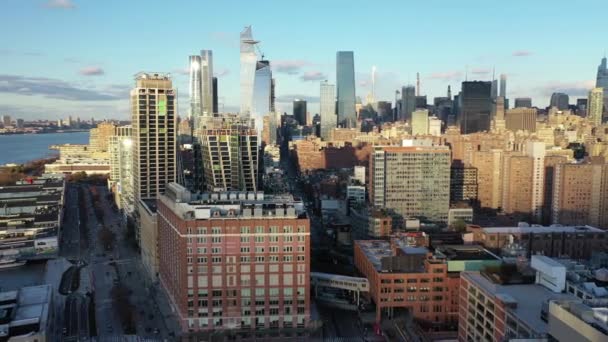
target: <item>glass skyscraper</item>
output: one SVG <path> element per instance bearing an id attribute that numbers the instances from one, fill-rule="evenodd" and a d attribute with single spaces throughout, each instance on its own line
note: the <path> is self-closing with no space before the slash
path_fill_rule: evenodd
<path id="1" fill-rule="evenodd" d="M 467 134 L 490 130 L 491 113 L 492 109 L 491 89 L 492 85 L 491 82 L 481 81 L 466 81 L 462 83 L 462 90 L 460 99 L 461 105 L 459 118 L 460 122 L 461 134 Z"/>
<path id="2" fill-rule="evenodd" d="M 603 59 L 602 57 L 601 63 L 598 67 L 596 82 L 596 87 L 599 87 L 603 88 L 604 105 L 605 107 L 607 105 L 606 101 L 608 98 L 608 75 L 607 60 L 605 56 Z"/>
<path id="3" fill-rule="evenodd" d="M 212 116 L 214 104 L 213 103 L 213 55 L 211 50 L 201 50 L 201 65 L 200 69 L 201 77 L 201 97 L 202 115 L 207 116 Z"/>
<path id="4" fill-rule="evenodd" d="M 252 117 L 255 121 L 255 128 L 258 134 L 258 141 L 261 141 L 260 137 L 263 129 L 263 120 L 264 116 L 271 112 L 271 102 L 272 74 L 269 61 L 265 60 L 261 60 L 256 63 L 256 68 L 254 80 L 252 109 L 251 114 Z"/>
<path id="5" fill-rule="evenodd" d="M 189 57 L 189 77 L 190 110 L 189 114 L 191 118 L 197 118 L 201 116 L 202 112 L 201 95 L 202 97 L 201 86 L 201 74 L 200 70 L 201 64 L 201 56 L 194 55 Z"/>
<path id="6" fill-rule="evenodd" d="M 402 92 L 401 93 L 402 97 L 401 102 L 402 106 L 401 108 L 400 119 L 406 121 L 411 122 L 412 114 L 416 107 L 416 103 L 415 88 L 413 85 L 409 85 L 402 88 Z"/>
<path id="7" fill-rule="evenodd" d="M 337 51 L 336 69 L 337 87 L 338 124 L 342 127 L 351 128 L 356 127 L 355 91 L 354 62 L 354 53 L 351 51 Z"/>
<path id="8" fill-rule="evenodd" d="M 320 84 L 320 114 L 321 118 L 320 133 L 322 139 L 327 141 L 330 137 L 330 133 L 332 129 L 337 127 L 336 105 L 335 96 L 335 85 L 329 84 L 326 80 Z"/>
<path id="9" fill-rule="evenodd" d="M 255 45 L 259 42 L 253 40 L 251 26 L 247 26 L 240 34 L 240 91 L 241 99 L 240 112 L 243 114 L 251 113 L 253 109 L 253 93 L 255 73 L 256 72 L 257 56 L 255 50 Z"/>

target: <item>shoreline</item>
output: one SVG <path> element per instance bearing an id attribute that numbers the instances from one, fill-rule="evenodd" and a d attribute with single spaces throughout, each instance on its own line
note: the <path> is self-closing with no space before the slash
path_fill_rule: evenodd
<path id="1" fill-rule="evenodd" d="M 73 133 L 88 132 L 91 130 L 87 129 L 79 129 L 81 130 L 57 131 L 50 131 L 30 132 L 18 132 L 4 133 L 0 133 L 0 136 L 4 136 L 23 135 L 31 135 L 50 134 L 54 134 Z"/>

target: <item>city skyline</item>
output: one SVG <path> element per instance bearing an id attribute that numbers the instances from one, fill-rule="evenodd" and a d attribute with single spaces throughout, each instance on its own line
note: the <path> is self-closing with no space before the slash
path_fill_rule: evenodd
<path id="1" fill-rule="evenodd" d="M 417 71 L 421 76 L 421 94 L 431 98 L 444 95 L 448 84 L 457 92 L 463 79 L 491 81 L 493 69 L 509 78 L 508 98 L 531 97 L 535 106 L 547 106 L 552 92 L 565 92 L 573 99 L 584 98 L 595 83 L 595 72 L 606 48 L 602 46 L 583 46 L 575 52 L 553 53 L 555 44 L 571 41 L 583 36 L 601 41 L 601 33 L 592 27 L 596 13 L 575 28 L 564 22 L 548 22 L 561 7 L 548 7 L 537 4 L 523 12 L 519 11 L 525 2 L 517 2 L 498 8 L 470 1 L 461 5 L 442 4 L 442 11 L 436 11 L 437 3 L 407 5 L 413 11 L 434 16 L 433 24 L 418 23 L 411 37 L 412 45 L 428 46 L 427 53 L 407 54 L 395 41 L 412 30 L 392 25 L 356 25 L 351 22 L 363 22 L 369 13 L 385 8 L 372 4 L 362 4 L 351 10 L 348 22 L 331 15 L 333 11 L 317 14 L 315 1 L 304 8 L 298 8 L 302 16 L 315 15 L 334 23 L 331 30 L 312 27 L 293 27 L 287 14 L 294 9 L 289 5 L 274 6 L 267 14 L 258 5 L 242 3 L 240 13 L 232 13 L 225 3 L 175 7 L 166 13 L 162 7 L 150 3 L 145 12 L 150 21 L 169 14 L 181 19 L 157 33 L 170 41 L 169 48 L 159 49 L 148 37 L 127 46 L 116 41 L 115 37 L 133 28 L 136 4 L 104 5 L 74 1 L 36 1 L 10 4 L 0 17 L 15 33 L 11 47 L 0 51 L 5 70 L 0 76 L 0 113 L 28 119 L 39 118 L 55 119 L 69 115 L 100 118 L 127 118 L 129 81 L 139 71 L 171 72 L 179 94 L 180 116 L 186 116 L 188 108 L 188 56 L 203 49 L 214 50 L 215 75 L 219 78 L 219 98 L 226 112 L 237 112 L 240 107 L 238 34 L 244 27 L 251 25 L 261 43 L 258 47 L 272 63 L 272 71 L 277 80 L 277 111 L 291 113 L 291 104 L 294 98 L 307 99 L 311 114 L 319 111 L 319 82 L 326 79 L 335 84 L 335 53 L 340 50 L 355 51 L 356 95 L 364 100 L 371 91 L 371 66 L 377 66 L 375 93 L 376 100 L 392 101 L 394 90 L 415 82 Z M 191 29 L 200 10 L 227 15 L 209 16 L 209 29 Z M 48 23 L 46 31 L 33 30 L 35 20 Z M 531 35 L 527 25 L 516 24 L 534 22 L 537 28 Z M 378 54 L 379 47 L 393 49 L 393 54 Z M 511 30 L 501 30 L 508 23 Z M 478 31 L 480 24 L 488 29 Z M 456 38 L 465 34 L 467 39 Z M 110 18 L 112 25 L 105 25 Z"/>

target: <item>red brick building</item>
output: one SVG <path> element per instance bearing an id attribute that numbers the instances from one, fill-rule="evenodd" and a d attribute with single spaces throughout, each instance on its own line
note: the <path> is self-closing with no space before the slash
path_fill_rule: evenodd
<path id="1" fill-rule="evenodd" d="M 310 230 L 309 221 L 301 205 L 288 196 L 270 198 L 262 193 L 217 193 L 194 195 L 180 185 L 172 182 L 158 201 L 158 232 L 159 278 L 170 299 L 184 330 L 205 331 L 223 330 L 247 336 L 252 332 L 279 330 L 299 331 L 310 326 Z"/>

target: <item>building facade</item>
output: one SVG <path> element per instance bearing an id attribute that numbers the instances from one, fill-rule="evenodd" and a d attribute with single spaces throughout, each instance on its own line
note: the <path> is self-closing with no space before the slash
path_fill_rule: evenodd
<path id="1" fill-rule="evenodd" d="M 164 191 L 166 184 L 176 181 L 177 175 L 177 126 L 176 103 L 177 93 L 173 88 L 170 76 L 166 74 L 154 73 L 140 73 L 135 76 L 136 87 L 130 91 L 133 144 L 133 178 L 135 199 L 153 199 Z"/>
<path id="2" fill-rule="evenodd" d="M 444 146 L 434 147 L 407 147 L 377 146 L 370 157 L 370 199 L 373 205 L 380 208 L 392 209 L 404 219 L 413 218 L 437 222 L 447 222 L 450 194 L 450 149 Z"/>
<path id="3" fill-rule="evenodd" d="M 332 130 L 337 127 L 336 105 L 335 92 L 335 85 L 330 84 L 326 81 L 322 81 L 320 87 L 320 111 L 321 121 L 320 134 L 322 139 L 326 141 L 330 139 L 330 135 Z"/>
<path id="4" fill-rule="evenodd" d="M 592 124 L 596 126 L 600 126 L 602 122 L 602 116 L 604 108 L 604 93 L 603 88 L 594 88 L 589 92 L 588 101 L 587 118 Z"/>
<path id="5" fill-rule="evenodd" d="M 337 118 L 339 127 L 352 128 L 356 127 L 357 120 L 355 106 L 355 86 L 354 63 L 354 53 L 351 51 L 337 51 L 336 69 Z"/>
<path id="6" fill-rule="evenodd" d="M 158 200 L 159 264 L 160 282 L 167 292 L 183 330 L 224 331 L 247 334 L 280 329 L 307 328 L 310 324 L 310 230 L 309 221 L 304 211 L 297 208 L 298 204 L 287 198 L 269 198 L 260 193 L 214 193 L 195 196 L 177 184 L 171 184 L 167 192 Z"/>
<path id="7" fill-rule="evenodd" d="M 459 101 L 461 102 L 459 118 L 461 133 L 466 134 L 490 130 L 490 118 L 492 110 L 491 87 L 491 82 L 475 81 L 466 81 L 462 83 L 462 92 Z"/>
<path id="8" fill-rule="evenodd" d="M 536 130 L 537 108 L 519 107 L 507 110 L 505 119 L 506 129 L 516 132 L 520 130 L 530 132 L 535 132 Z"/>
<path id="9" fill-rule="evenodd" d="M 228 114 L 223 114 L 203 121 L 200 131 L 199 139 L 201 151 L 204 191 L 256 191 L 258 186 L 258 166 L 259 162 L 258 151 L 258 139 L 253 120 L 238 115 Z"/>

